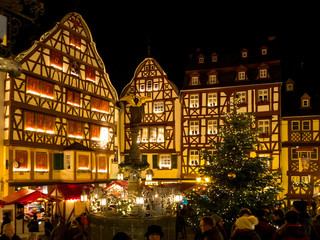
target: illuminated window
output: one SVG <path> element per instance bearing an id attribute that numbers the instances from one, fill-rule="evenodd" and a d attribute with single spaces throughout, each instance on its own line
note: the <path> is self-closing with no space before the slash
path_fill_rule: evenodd
<path id="1" fill-rule="evenodd" d="M 246 99 L 246 92 L 237 92 L 235 95 L 237 100 L 241 103 L 246 103 L 247 102 Z"/>
<path id="2" fill-rule="evenodd" d="M 267 48 L 261 48 L 261 55 L 267 55 L 268 51 Z"/>
<path id="3" fill-rule="evenodd" d="M 43 114 L 31 112 L 26 111 L 28 112 L 25 112 L 25 130 L 29 131 L 33 131 L 41 133 L 53 134 L 54 132 L 54 118 L 51 116 L 47 116 Z"/>
<path id="4" fill-rule="evenodd" d="M 211 61 L 213 62 L 217 62 L 218 61 L 218 57 L 217 53 L 214 52 L 211 56 Z"/>
<path id="5" fill-rule="evenodd" d="M 145 91 L 145 84 L 140 84 L 140 91 L 143 92 Z"/>
<path id="6" fill-rule="evenodd" d="M 198 108 L 199 106 L 199 95 L 190 95 L 190 108 Z"/>
<path id="7" fill-rule="evenodd" d="M 92 96 L 91 106 L 91 110 L 94 111 L 104 113 L 108 113 L 109 103 L 108 101 L 100 99 L 93 97 Z"/>
<path id="8" fill-rule="evenodd" d="M 268 74 L 267 69 L 260 69 L 259 72 L 259 78 L 267 78 L 268 76 Z"/>
<path id="9" fill-rule="evenodd" d="M 59 53 L 55 51 L 51 51 L 50 54 L 50 64 L 51 66 L 60 70 L 62 70 L 62 55 Z"/>
<path id="10" fill-rule="evenodd" d="M 190 127 L 189 125 L 190 131 L 190 135 L 198 135 L 199 133 L 199 121 L 190 121 Z"/>
<path id="11" fill-rule="evenodd" d="M 286 91 L 289 92 L 294 91 L 294 81 L 293 80 L 289 78 L 286 82 Z"/>
<path id="12" fill-rule="evenodd" d="M 248 50 L 247 49 L 243 49 L 241 52 L 241 57 L 243 58 L 247 58 L 248 56 Z"/>
<path id="13" fill-rule="evenodd" d="M 217 82 L 217 74 L 213 74 L 209 75 L 209 84 L 216 84 Z"/>
<path id="14" fill-rule="evenodd" d="M 199 163 L 199 154 L 197 150 L 190 150 L 190 158 L 189 165 L 192 166 L 197 166 Z"/>
<path id="15" fill-rule="evenodd" d="M 80 37 L 79 37 L 75 35 L 70 33 L 69 43 L 70 45 L 75 47 L 79 49 L 81 48 L 81 41 Z"/>
<path id="16" fill-rule="evenodd" d="M 82 139 L 83 137 L 83 130 L 82 123 L 73 121 L 68 121 L 68 136 L 69 138 L 73 138 Z"/>
<path id="17" fill-rule="evenodd" d="M 80 107 L 80 93 L 69 90 L 67 90 L 67 104 L 78 107 Z"/>
<path id="18" fill-rule="evenodd" d="M 212 107 L 213 106 L 217 106 L 217 93 L 209 93 L 208 96 L 208 106 Z"/>
<path id="19" fill-rule="evenodd" d="M 258 101 L 259 103 L 268 102 L 268 90 L 266 89 L 262 90 L 259 90 L 258 93 Z"/>
<path id="20" fill-rule="evenodd" d="M 246 72 L 244 71 L 239 71 L 238 74 L 238 80 L 245 80 L 246 78 Z"/>
<path id="21" fill-rule="evenodd" d="M 309 121 L 302 121 L 302 129 L 303 131 L 307 131 L 311 129 L 311 122 Z"/>
<path id="22" fill-rule="evenodd" d="M 167 168 L 171 169 L 171 155 L 160 155 L 160 159 L 159 166 L 160 169 Z"/>
<path id="23" fill-rule="evenodd" d="M 148 142 L 148 130 L 150 129 L 146 128 L 142 128 L 142 133 L 141 137 L 142 135 L 141 140 L 143 142 Z"/>
<path id="24" fill-rule="evenodd" d="M 147 82 L 147 91 L 152 91 L 152 82 L 153 81 L 149 80 Z"/>
<path id="25" fill-rule="evenodd" d="M 217 134 L 217 120 L 208 120 L 207 125 L 207 134 Z"/>
<path id="26" fill-rule="evenodd" d="M 159 83 L 154 83 L 154 89 L 156 92 L 159 88 Z"/>
<path id="27" fill-rule="evenodd" d="M 162 102 L 154 102 L 154 113 L 162 113 L 164 110 L 164 103 Z"/>
<path id="28" fill-rule="evenodd" d="M 78 76 L 79 76 L 80 70 L 80 66 L 78 62 L 73 60 L 70 62 L 70 71 L 71 75 Z"/>
<path id="29" fill-rule="evenodd" d="M 95 82 L 95 70 L 92 68 L 88 66 L 86 66 L 86 80 L 90 81 Z"/>
<path id="30" fill-rule="evenodd" d="M 45 152 L 36 152 L 35 170 L 36 171 L 48 171 L 48 164 L 47 153 Z"/>
<path id="31" fill-rule="evenodd" d="M 104 127 L 92 124 L 91 127 L 91 140 L 95 141 L 108 142 L 109 142 L 109 129 L 108 127 Z"/>
<path id="32" fill-rule="evenodd" d="M 45 81 L 42 81 L 38 79 L 32 77 L 28 77 L 27 80 L 26 93 L 36 95 L 41 97 L 50 99 L 54 99 L 54 84 L 49 83 Z"/>
<path id="33" fill-rule="evenodd" d="M 199 83 L 199 77 L 195 76 L 193 77 L 192 78 L 191 85 L 198 85 Z"/>
<path id="34" fill-rule="evenodd" d="M 291 130 L 294 131 L 299 131 L 300 129 L 300 122 L 298 121 L 292 121 L 291 124 Z"/>
<path id="35" fill-rule="evenodd" d="M 262 134 L 268 135 L 269 133 L 269 127 L 270 129 L 269 123 L 270 125 L 269 120 L 258 120 L 258 127 L 260 130 Z"/>
<path id="36" fill-rule="evenodd" d="M 310 99 L 311 99 L 309 95 L 306 93 L 301 97 L 301 107 L 304 108 L 309 108 L 310 106 Z"/>

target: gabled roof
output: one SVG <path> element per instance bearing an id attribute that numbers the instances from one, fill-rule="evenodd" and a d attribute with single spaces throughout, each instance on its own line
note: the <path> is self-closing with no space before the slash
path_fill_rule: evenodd
<path id="1" fill-rule="evenodd" d="M 88 188 L 92 188 L 94 187 L 90 184 L 57 184 L 59 185 L 55 185 L 51 192 L 47 195 L 52 196 L 57 198 L 61 198 L 64 200 L 79 200 L 81 199 L 81 195 L 84 189 Z"/>
<path id="2" fill-rule="evenodd" d="M 6 205 L 18 203 L 25 204 L 23 205 L 28 204 L 33 202 L 40 198 L 47 198 L 47 195 L 37 190 L 27 189 L 22 189 L 20 190 L 15 192 L 5 197 L 0 200 L 0 204 Z"/>

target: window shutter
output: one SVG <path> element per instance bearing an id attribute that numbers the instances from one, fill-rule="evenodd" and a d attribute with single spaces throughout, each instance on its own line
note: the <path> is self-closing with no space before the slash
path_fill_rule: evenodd
<path id="1" fill-rule="evenodd" d="M 153 158 L 153 169 L 158 168 L 158 155 L 154 155 L 152 156 Z"/>
<path id="2" fill-rule="evenodd" d="M 142 160 L 143 162 L 147 162 L 147 155 L 142 155 Z"/>
<path id="3" fill-rule="evenodd" d="M 177 169 L 177 155 L 172 155 L 171 158 L 171 165 L 172 169 Z"/>
<path id="4" fill-rule="evenodd" d="M 63 170 L 64 168 L 63 153 L 54 153 L 54 170 Z"/>

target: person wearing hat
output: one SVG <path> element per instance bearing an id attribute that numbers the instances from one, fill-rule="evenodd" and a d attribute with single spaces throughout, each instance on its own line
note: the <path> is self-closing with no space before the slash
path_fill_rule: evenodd
<path id="1" fill-rule="evenodd" d="M 232 237 L 230 238 L 233 240 L 261 240 L 260 236 L 254 231 L 255 227 L 255 225 L 257 225 L 259 221 L 255 216 L 251 215 L 252 216 L 243 216 L 237 219 L 235 223 L 235 231 Z"/>
<path id="2" fill-rule="evenodd" d="M 165 234 L 163 234 L 161 226 L 157 225 L 150 225 L 148 228 L 147 232 L 145 233 L 145 237 L 149 240 L 160 240 L 163 236 Z"/>
<path id="3" fill-rule="evenodd" d="M 298 221 L 306 231 L 306 232 L 309 238 L 310 237 L 315 234 L 313 234 L 314 230 L 313 229 L 313 222 L 310 216 L 307 212 L 307 202 L 302 200 L 300 201 L 294 201 L 292 206 L 291 207 L 291 211 L 294 211 L 298 213 Z"/>

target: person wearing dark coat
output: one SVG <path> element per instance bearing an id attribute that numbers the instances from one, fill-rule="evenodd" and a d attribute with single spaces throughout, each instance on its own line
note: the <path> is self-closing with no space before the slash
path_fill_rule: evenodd
<path id="1" fill-rule="evenodd" d="M 235 223 L 235 231 L 231 238 L 231 240 L 261 240 L 260 236 L 259 235 L 254 229 L 255 229 L 255 225 L 257 225 L 259 221 L 258 220 L 255 216 L 251 215 L 253 216 L 243 216 L 237 219 Z"/>
<path id="2" fill-rule="evenodd" d="M 304 228 L 298 221 L 299 219 L 299 215 L 297 212 L 293 211 L 289 211 L 285 216 L 286 223 L 277 231 L 274 240 L 308 240 L 310 239 L 307 234 Z"/>
<path id="3" fill-rule="evenodd" d="M 294 211 L 298 213 L 298 221 L 305 230 L 308 236 L 311 240 L 317 240 L 320 238 L 314 228 L 312 219 L 308 213 L 307 212 L 307 202 L 302 200 L 300 201 L 294 201 L 292 206 L 290 210 Z"/>
<path id="4" fill-rule="evenodd" d="M 9 216 L 9 213 L 7 212 L 4 213 L 3 221 L 1 227 L 1 234 L 3 234 L 3 226 L 6 224 L 11 222 L 11 220 Z"/>
<path id="5" fill-rule="evenodd" d="M 266 220 L 267 211 L 263 209 L 259 209 L 258 211 L 257 209 L 255 216 L 258 218 L 259 222 L 255 227 L 255 230 L 259 235 L 261 239 L 262 240 L 272 240 L 274 235 L 276 231 L 275 227 L 274 227 Z"/>
<path id="6" fill-rule="evenodd" d="M 281 227 L 285 222 L 285 214 L 283 210 L 281 209 L 277 209 L 273 211 L 273 223 L 276 225 L 277 229 Z"/>
<path id="7" fill-rule="evenodd" d="M 222 235 L 215 225 L 215 222 L 213 218 L 209 216 L 205 216 L 201 218 L 200 222 L 200 226 L 202 234 L 201 233 L 200 240 L 223 240 L 223 236 Z"/>

